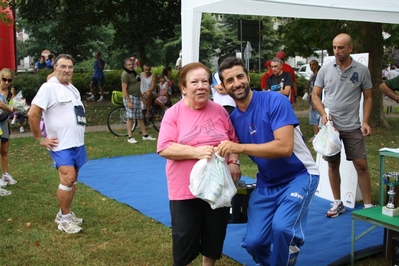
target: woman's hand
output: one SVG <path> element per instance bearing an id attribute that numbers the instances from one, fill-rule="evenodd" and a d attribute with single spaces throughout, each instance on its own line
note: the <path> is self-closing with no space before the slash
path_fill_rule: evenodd
<path id="1" fill-rule="evenodd" d="M 194 153 L 194 157 L 200 159 L 208 159 L 212 158 L 212 155 L 214 151 L 214 148 L 211 146 L 202 146 L 198 147 L 195 147 L 193 151 Z"/>

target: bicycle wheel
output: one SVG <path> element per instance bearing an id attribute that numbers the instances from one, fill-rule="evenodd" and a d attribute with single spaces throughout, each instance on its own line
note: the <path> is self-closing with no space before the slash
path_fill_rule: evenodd
<path id="1" fill-rule="evenodd" d="M 159 132 L 159 130 L 161 126 L 161 122 L 164 114 L 164 110 L 162 108 L 158 107 L 153 107 L 151 111 L 151 115 L 150 122 L 153 126 L 154 129 Z"/>
<path id="2" fill-rule="evenodd" d="M 117 136 L 127 136 L 128 134 L 126 124 L 127 119 L 126 116 L 126 111 L 124 106 L 122 105 L 123 106 L 118 106 L 111 110 L 111 111 L 108 116 L 107 123 L 108 128 L 113 135 Z M 134 131 L 137 125 L 137 121 L 135 118 L 133 121 L 132 128 L 132 132 Z"/>

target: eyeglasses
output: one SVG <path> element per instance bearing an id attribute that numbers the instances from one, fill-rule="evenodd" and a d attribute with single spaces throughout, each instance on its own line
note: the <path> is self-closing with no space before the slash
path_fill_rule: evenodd
<path id="1" fill-rule="evenodd" d="M 4 82 L 7 82 L 7 80 L 9 84 L 10 83 L 14 80 L 12 79 L 2 78 L 3 83 Z"/>

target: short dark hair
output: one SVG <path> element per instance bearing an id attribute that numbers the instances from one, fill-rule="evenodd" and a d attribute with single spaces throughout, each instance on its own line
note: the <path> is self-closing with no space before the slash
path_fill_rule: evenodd
<path id="1" fill-rule="evenodd" d="M 54 65 L 57 65 L 58 60 L 62 58 L 65 59 L 71 60 L 73 65 L 74 65 L 75 62 L 72 56 L 68 54 L 61 54 L 57 56 L 54 62 Z"/>
<path id="2" fill-rule="evenodd" d="M 235 66 L 241 66 L 243 69 L 246 75 L 248 75 L 248 71 L 245 66 L 245 65 L 241 59 L 234 57 L 226 57 L 222 62 L 219 67 L 219 77 L 222 83 L 223 83 L 224 79 L 223 74 L 223 70 L 232 68 Z"/>

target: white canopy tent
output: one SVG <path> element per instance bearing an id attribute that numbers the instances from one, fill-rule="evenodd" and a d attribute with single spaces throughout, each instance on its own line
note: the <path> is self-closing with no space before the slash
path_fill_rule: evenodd
<path id="1" fill-rule="evenodd" d="M 273 0 L 182 0 L 182 41 L 183 65 L 191 62 L 195 62 L 199 60 L 199 53 L 200 31 L 202 13 L 236 14 L 281 17 L 291 17 L 321 19 L 350 20 L 399 24 L 399 1 L 395 0 L 386 0 L 382 1 L 374 0 L 354 0 L 350 1 L 346 0 Z"/>

